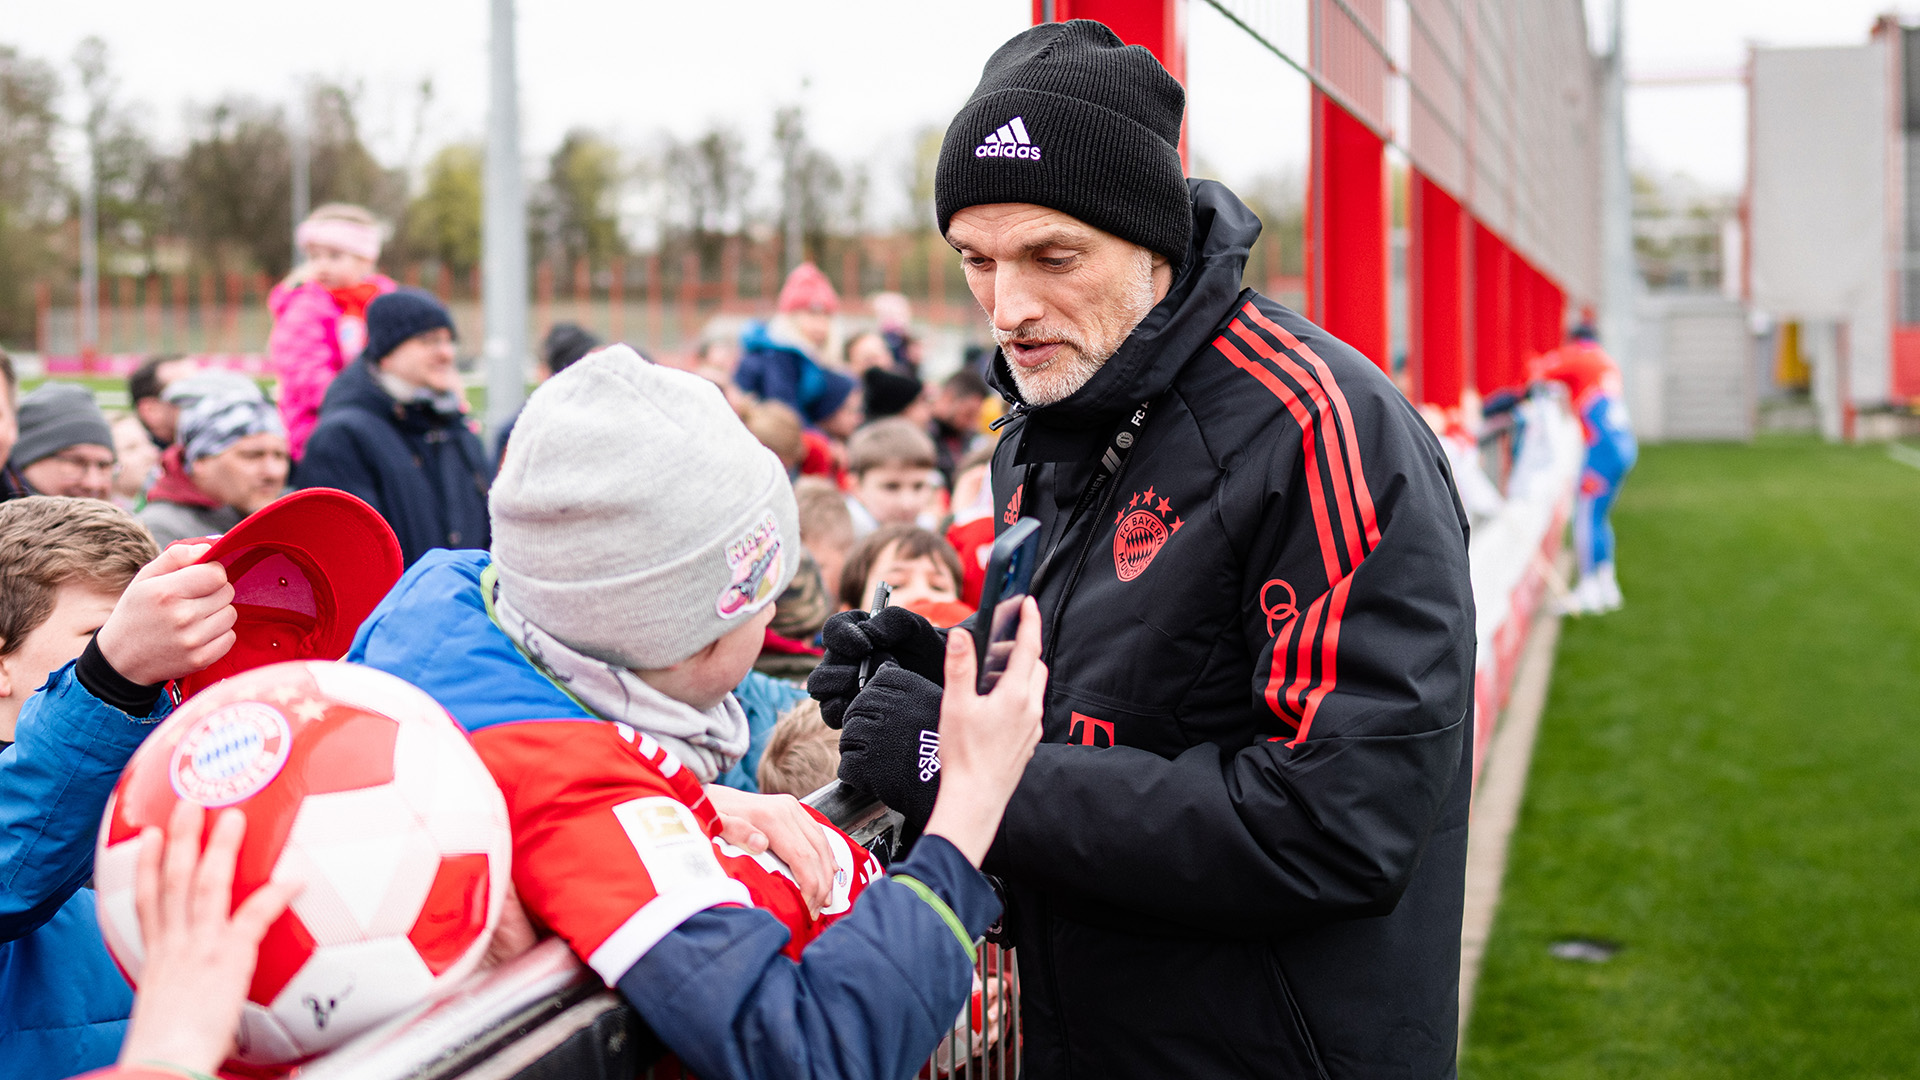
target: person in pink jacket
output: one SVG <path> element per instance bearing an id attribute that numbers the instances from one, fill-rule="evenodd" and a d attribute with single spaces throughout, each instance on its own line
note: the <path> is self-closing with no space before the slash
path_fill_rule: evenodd
<path id="1" fill-rule="evenodd" d="M 336 374 L 361 351 L 366 338 L 364 313 L 372 299 L 397 288 L 395 281 L 374 271 L 381 247 L 381 228 L 372 214 L 360 206 L 334 203 L 316 208 L 296 230 L 296 242 L 306 260 L 270 292 L 268 301 L 273 323 L 268 348 L 270 362 L 279 382 L 279 406 L 294 462 L 301 458 L 307 438 L 315 427 L 323 397 Z"/>

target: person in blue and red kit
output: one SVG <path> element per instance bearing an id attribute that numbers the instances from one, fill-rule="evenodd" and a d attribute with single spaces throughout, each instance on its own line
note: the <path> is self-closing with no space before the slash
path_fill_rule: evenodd
<path id="1" fill-rule="evenodd" d="M 1441 445 L 1376 364 L 1294 312 L 1240 285 L 1259 219 L 1220 183 L 1183 179 L 1177 147 L 1185 93 L 1145 49 L 1125 46 L 1098 22 L 1039 25 L 1002 46 L 946 134 L 936 172 L 936 214 L 998 343 L 990 380 L 1014 405 L 991 468 L 998 529 L 1030 516 L 1042 524 L 1037 596 L 1050 672 L 1042 734 L 983 868 L 1003 878 L 1023 991 L 1024 1077 L 1449 1077 L 1454 1076 L 1475 637 L 1464 518 Z M 844 722 L 841 775 L 919 820 L 939 779 L 913 769 L 920 734 L 939 716 L 940 633 L 909 611 L 840 614 L 826 625 L 827 657 L 809 683 L 830 722 Z M 860 661 L 878 655 L 878 672 L 856 698 Z"/>
<path id="2" fill-rule="evenodd" d="M 1532 374 L 1535 379 L 1557 382 L 1566 387 L 1575 412 L 1580 418 L 1587 447 L 1573 517 L 1574 544 L 1580 576 L 1563 604 L 1568 614 L 1602 614 L 1621 608 L 1623 600 L 1616 573 L 1614 556 L 1615 540 L 1610 514 L 1618 491 L 1637 459 L 1637 444 L 1625 406 L 1623 383 L 1617 365 L 1598 343 L 1598 334 L 1589 322 L 1583 321 L 1570 332 L 1568 343 L 1538 359 Z"/>

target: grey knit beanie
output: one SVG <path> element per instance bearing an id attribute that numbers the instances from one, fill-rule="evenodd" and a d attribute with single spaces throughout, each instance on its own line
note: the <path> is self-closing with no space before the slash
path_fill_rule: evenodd
<path id="1" fill-rule="evenodd" d="M 10 463 L 17 468 L 22 468 L 76 445 L 97 445 L 112 450 L 114 445 L 111 430 L 89 389 L 73 384 L 48 383 L 21 397 L 17 411 L 18 437 L 10 456 Z"/>
<path id="2" fill-rule="evenodd" d="M 699 376 L 653 365 L 622 344 L 585 356 L 535 391 L 517 422 L 490 496 L 493 559 L 502 595 L 529 621 L 580 653 L 635 670 L 663 669 L 690 657 L 772 602 L 790 583 L 800 559 L 797 508 L 784 468 L 743 426 L 717 387 Z"/>

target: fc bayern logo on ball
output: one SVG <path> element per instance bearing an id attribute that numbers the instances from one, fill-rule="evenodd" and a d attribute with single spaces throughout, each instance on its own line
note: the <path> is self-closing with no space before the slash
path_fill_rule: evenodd
<path id="1" fill-rule="evenodd" d="M 172 755 L 170 765 L 171 784 L 178 797 L 206 807 L 220 807 L 239 802 L 258 792 L 277 776 L 287 760 L 292 740 L 287 720 L 278 710 L 259 702 L 242 701 L 217 709 L 196 722 L 183 734 Z"/>

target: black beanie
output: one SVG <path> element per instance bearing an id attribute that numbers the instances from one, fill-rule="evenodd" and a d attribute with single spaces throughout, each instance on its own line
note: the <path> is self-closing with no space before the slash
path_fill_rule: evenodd
<path id="1" fill-rule="evenodd" d="M 970 206 L 999 203 L 1030 203 L 1054 209 L 1167 257 L 1176 267 L 1185 257 L 1192 229 L 1192 209 L 1177 147 L 1184 108 L 1184 90 L 1145 47 L 1124 45 L 1107 26 L 1089 19 L 1038 25 L 1011 39 L 989 58 L 975 92 L 947 128 L 936 169 L 935 197 L 939 231 L 944 235 L 955 212 Z"/>
<path id="2" fill-rule="evenodd" d="M 862 375 L 865 415 L 869 421 L 898 415 L 914 404 L 921 396 L 924 386 L 918 379 L 876 367 L 867 369 Z"/>
<path id="3" fill-rule="evenodd" d="M 440 328 L 455 330 L 449 310 L 431 293 L 416 288 L 402 288 L 375 298 L 365 311 L 366 341 L 362 356 L 368 363 L 376 365 L 401 344 L 413 337 Z"/>

